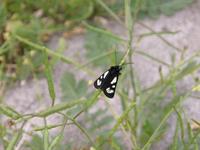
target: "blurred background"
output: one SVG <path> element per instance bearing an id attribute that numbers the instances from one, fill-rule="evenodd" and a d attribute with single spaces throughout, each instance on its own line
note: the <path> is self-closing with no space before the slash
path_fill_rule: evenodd
<path id="1" fill-rule="evenodd" d="M 200 0 L 194 0 L 102 0 L 20 0 L 0 0 L 0 7 L 0 140 L 0 149 L 33 150 L 55 149 L 60 150 L 110 150 L 114 149 L 131 150 L 144 150 L 148 149 L 157 150 L 177 149 L 200 150 L 200 83 L 199 79 L 200 75 Z M 133 63 L 124 66 L 119 79 L 114 99 L 108 99 L 103 93 L 99 93 L 93 86 L 93 82 L 106 70 L 111 66 L 119 64 L 123 61 Z"/>

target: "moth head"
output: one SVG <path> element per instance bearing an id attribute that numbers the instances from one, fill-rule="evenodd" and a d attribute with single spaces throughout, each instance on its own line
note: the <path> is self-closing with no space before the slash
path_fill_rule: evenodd
<path id="1" fill-rule="evenodd" d="M 115 74 L 116 74 L 120 75 L 121 73 L 120 72 L 122 68 L 121 66 L 117 65 L 115 66 L 111 66 L 110 70 L 109 68 L 110 72 L 110 73 Z"/>
<path id="2" fill-rule="evenodd" d="M 122 68 L 122 66 L 117 65 L 115 66 L 110 66 L 112 67 L 109 69 L 114 70 L 120 71 Z"/>

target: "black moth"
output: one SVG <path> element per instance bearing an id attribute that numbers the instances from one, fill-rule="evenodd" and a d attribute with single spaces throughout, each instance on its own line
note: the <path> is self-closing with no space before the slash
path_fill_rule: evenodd
<path id="1" fill-rule="evenodd" d="M 110 69 L 109 69 L 100 76 L 94 83 L 94 87 L 97 89 L 101 89 L 108 98 L 113 98 L 115 93 L 116 85 L 117 87 L 118 78 L 121 73 L 120 72 L 122 68 L 121 66 L 117 65 L 115 66 L 111 66 Z"/>

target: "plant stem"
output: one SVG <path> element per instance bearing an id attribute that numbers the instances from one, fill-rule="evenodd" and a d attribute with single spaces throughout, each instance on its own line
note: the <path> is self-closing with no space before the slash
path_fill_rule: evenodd
<path id="1" fill-rule="evenodd" d="M 145 24 L 141 22 L 138 22 L 140 25 L 149 30 L 158 37 L 169 46 L 175 49 L 176 51 L 180 52 L 183 50 L 179 48 L 174 45 L 164 38 L 159 34 L 155 33 L 157 32 L 155 31 L 151 28 Z"/>
<path id="2" fill-rule="evenodd" d="M 69 58 L 67 58 L 67 57 L 55 52 L 54 51 L 49 49 L 45 47 L 34 43 L 22 37 L 15 34 L 12 35 L 12 36 L 19 41 L 28 45 L 36 49 L 36 50 L 43 51 L 45 49 L 48 54 L 48 55 L 52 56 L 56 58 L 58 58 L 63 61 L 69 64 L 73 64 L 76 68 L 80 69 L 80 68 L 87 73 L 91 75 L 95 74 L 92 71 L 85 68 L 81 68 L 81 64 L 80 64 L 77 62 Z"/>
<path id="3" fill-rule="evenodd" d="M 131 2 L 130 0 L 125 0 L 125 12 L 126 20 L 125 20 L 127 28 L 128 28 L 128 40 L 129 38 L 127 45 L 127 53 L 129 61 L 129 62 L 133 62 L 132 60 L 132 56 L 134 52 L 134 49 L 132 49 L 133 31 L 133 27 L 135 20 L 136 22 L 138 11 L 139 13 L 140 5 L 140 0 L 138 0 L 136 1 L 135 10 L 132 18 L 131 13 L 131 8 L 130 10 Z M 138 122 L 137 99 L 137 94 L 136 85 L 134 79 L 134 70 L 132 66 L 130 64 L 130 77 L 132 89 L 134 90 L 134 100 L 136 104 L 134 111 L 134 127 L 135 129 L 133 135 L 135 135 L 135 136 L 137 140 L 136 129 L 137 131 Z"/>
<path id="4" fill-rule="evenodd" d="M 121 20 L 109 7 L 101 0 L 96 0 L 96 2 L 98 2 L 110 15 L 120 24 L 124 26 L 124 24 Z"/>

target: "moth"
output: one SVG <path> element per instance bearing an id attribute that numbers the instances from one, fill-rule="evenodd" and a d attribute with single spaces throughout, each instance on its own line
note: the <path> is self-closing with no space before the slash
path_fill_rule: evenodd
<path id="1" fill-rule="evenodd" d="M 122 70 L 122 66 L 117 65 L 115 66 L 111 66 L 110 69 L 109 69 L 102 74 L 94 83 L 94 87 L 97 89 L 101 89 L 108 98 L 113 98 L 115 93 L 116 88 L 119 76 L 121 74 L 120 71 Z"/>

